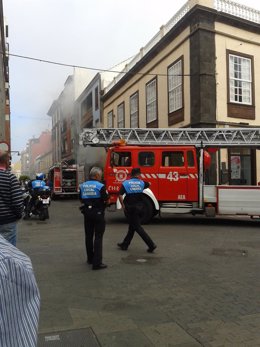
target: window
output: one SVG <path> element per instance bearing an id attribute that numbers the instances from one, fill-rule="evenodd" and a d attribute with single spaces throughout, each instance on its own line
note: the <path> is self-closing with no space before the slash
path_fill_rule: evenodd
<path id="1" fill-rule="evenodd" d="M 170 65 L 167 70 L 168 78 L 167 77 L 168 87 L 168 126 L 171 126 L 184 120 L 184 91 L 183 77 L 184 71 L 183 72 L 184 61 L 184 57 L 182 56 Z"/>
<path id="2" fill-rule="evenodd" d="M 252 75 L 251 60 L 252 59 L 232 54 L 229 54 L 229 88 L 230 102 L 238 103 L 243 104 L 252 105 Z"/>
<path id="3" fill-rule="evenodd" d="M 146 86 L 146 106 L 147 120 L 147 124 L 157 120 L 157 80 L 155 79 L 151 80 Z"/>
<path id="4" fill-rule="evenodd" d="M 99 100 L 98 89 L 98 85 L 95 89 L 95 110 L 98 110 L 99 106 Z"/>
<path id="5" fill-rule="evenodd" d="M 124 103 L 121 103 L 117 108 L 118 124 L 118 128 L 124 128 L 125 126 L 125 116 L 124 107 Z"/>
<path id="6" fill-rule="evenodd" d="M 93 107 L 92 96 L 92 92 L 90 92 L 85 99 L 81 104 L 81 126 L 82 128 L 87 127 L 92 127 L 93 125 Z"/>
<path id="7" fill-rule="evenodd" d="M 88 113 L 92 113 L 92 92 L 88 94 L 88 95 L 82 103 L 81 107 L 82 109 L 82 114 L 84 117 L 84 114 Z"/>
<path id="8" fill-rule="evenodd" d="M 111 159 L 111 166 L 131 166 L 131 152 L 112 152 Z"/>
<path id="9" fill-rule="evenodd" d="M 254 157 L 251 150 L 247 148 L 240 149 L 236 148 L 233 148 L 229 150 L 229 166 L 231 170 L 230 171 L 230 184 L 237 185 L 249 185 L 254 184 L 255 179 L 253 177 L 253 165 Z"/>
<path id="10" fill-rule="evenodd" d="M 183 77 L 182 60 L 178 61 L 168 68 L 168 101 L 169 99 L 168 106 L 168 112 L 171 113 L 183 107 Z"/>
<path id="11" fill-rule="evenodd" d="M 193 151 L 188 151 L 187 153 L 187 157 L 188 167 L 193 167 L 195 166 L 194 159 L 194 155 Z"/>
<path id="12" fill-rule="evenodd" d="M 162 153 L 162 166 L 165 167 L 180 167 L 184 166 L 184 153 L 181 151 L 171 151 L 173 152 L 168 151 Z"/>
<path id="13" fill-rule="evenodd" d="M 139 117 L 138 100 L 138 92 L 135 93 L 135 94 L 130 97 L 130 127 L 133 128 L 138 128 L 139 124 Z"/>
<path id="14" fill-rule="evenodd" d="M 108 128 L 112 128 L 114 127 L 113 116 L 113 111 L 109 111 L 111 112 L 108 112 L 107 116 L 107 120 Z"/>
<path id="15" fill-rule="evenodd" d="M 227 85 L 227 113 L 228 117 L 238 118 L 243 119 L 255 120 L 256 117 L 255 112 L 255 96 L 254 73 L 254 57 L 249 55 L 243 54 L 236 52 L 227 50 Z"/>
<path id="16" fill-rule="evenodd" d="M 155 157 L 153 152 L 140 152 L 138 156 L 138 161 L 140 166 L 153 166 L 155 161 Z"/>

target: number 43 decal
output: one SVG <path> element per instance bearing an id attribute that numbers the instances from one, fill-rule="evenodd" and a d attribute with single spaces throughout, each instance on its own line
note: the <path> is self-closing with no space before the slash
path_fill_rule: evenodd
<path id="1" fill-rule="evenodd" d="M 178 181 L 179 179 L 179 173 L 177 172 L 169 172 L 167 176 L 167 179 L 171 181 Z"/>

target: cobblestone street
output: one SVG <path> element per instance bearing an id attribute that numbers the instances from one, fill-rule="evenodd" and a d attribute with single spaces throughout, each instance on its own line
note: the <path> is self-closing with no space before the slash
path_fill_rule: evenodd
<path id="1" fill-rule="evenodd" d="M 158 246 L 154 254 L 146 253 L 146 246 L 137 234 L 127 252 L 116 249 L 116 244 L 121 240 L 127 229 L 122 213 L 107 213 L 107 226 L 104 238 L 104 261 L 109 267 L 103 271 L 93 271 L 86 263 L 83 229 L 83 218 L 78 209 L 79 202 L 74 200 L 69 201 L 54 201 L 50 209 L 50 220 L 41 223 L 37 219 L 19 223 L 19 234 L 18 247 L 30 256 L 32 260 L 41 294 L 41 308 L 39 346 L 83 346 L 122 347 L 167 346 L 190 347 L 197 346 L 218 347 L 222 346 L 249 347 L 260 346 L 260 305 L 259 298 L 260 278 L 259 274 L 260 242 L 259 221 L 242 218 L 210 219 L 199 217 L 166 217 L 144 227 Z"/>

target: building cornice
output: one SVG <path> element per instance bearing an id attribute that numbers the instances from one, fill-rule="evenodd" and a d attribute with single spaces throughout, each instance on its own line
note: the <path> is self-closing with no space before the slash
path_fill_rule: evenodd
<path id="1" fill-rule="evenodd" d="M 134 66 L 119 79 L 117 83 L 102 96 L 102 101 L 104 102 L 108 99 L 130 80 L 135 75 L 138 73 L 154 58 L 166 47 L 176 38 L 178 37 L 180 33 L 184 31 L 187 27 L 191 26 L 191 30 L 191 34 L 198 30 L 213 30 L 206 27 L 202 27 L 200 23 L 198 27 L 190 25 L 194 18 L 198 16 L 199 17 L 204 15 L 211 16 L 215 22 L 219 22 L 222 23 L 251 32 L 255 34 L 260 34 L 260 24 L 232 15 L 228 13 L 220 12 L 215 9 L 199 5 L 195 5 L 175 24 L 169 32 L 162 37 L 160 41 L 155 44 Z"/>

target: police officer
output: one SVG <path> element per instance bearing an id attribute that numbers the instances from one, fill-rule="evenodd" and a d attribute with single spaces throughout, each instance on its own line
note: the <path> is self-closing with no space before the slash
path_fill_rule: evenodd
<path id="1" fill-rule="evenodd" d="M 80 185 L 80 200 L 85 204 L 81 210 L 84 215 L 85 239 L 86 250 L 87 256 L 87 263 L 92 265 L 92 270 L 99 270 L 107 268 L 107 265 L 102 263 L 102 250 L 103 236 L 105 229 L 105 218 L 104 218 L 106 202 L 109 197 L 104 185 L 100 182 L 102 177 L 102 170 L 98 167 L 93 167 L 90 172 L 89 176 L 89 180 L 85 182 Z"/>
<path id="2" fill-rule="evenodd" d="M 37 191 L 41 188 L 46 186 L 46 184 L 44 180 L 45 178 L 45 174 L 43 173 L 38 173 L 40 174 L 36 174 L 36 179 L 29 182 L 29 184 L 28 184 L 30 188 L 31 188 L 35 191 Z"/>
<path id="3" fill-rule="evenodd" d="M 45 174 L 43 173 L 40 173 L 36 174 L 36 179 L 34 180 L 30 180 L 28 184 L 29 192 L 30 190 L 31 199 L 30 199 L 26 208 L 24 219 L 28 219 L 30 215 L 30 213 L 37 199 L 38 193 L 42 188 L 46 187 L 46 184 L 44 180 L 45 176 Z"/>
<path id="4" fill-rule="evenodd" d="M 119 199 L 123 209 L 126 211 L 126 215 L 128 219 L 129 225 L 128 233 L 122 242 L 117 244 L 119 248 L 123 250 L 127 250 L 136 231 L 143 240 L 148 246 L 147 252 L 152 253 L 157 247 L 149 236 L 142 227 L 140 223 L 140 213 L 142 209 L 142 194 L 144 189 L 148 188 L 150 184 L 141 180 L 140 178 L 141 172 L 139 168 L 133 168 L 131 174 L 131 178 L 123 182 L 119 192 Z M 124 193 L 126 195 L 124 200 L 123 197 Z"/>

